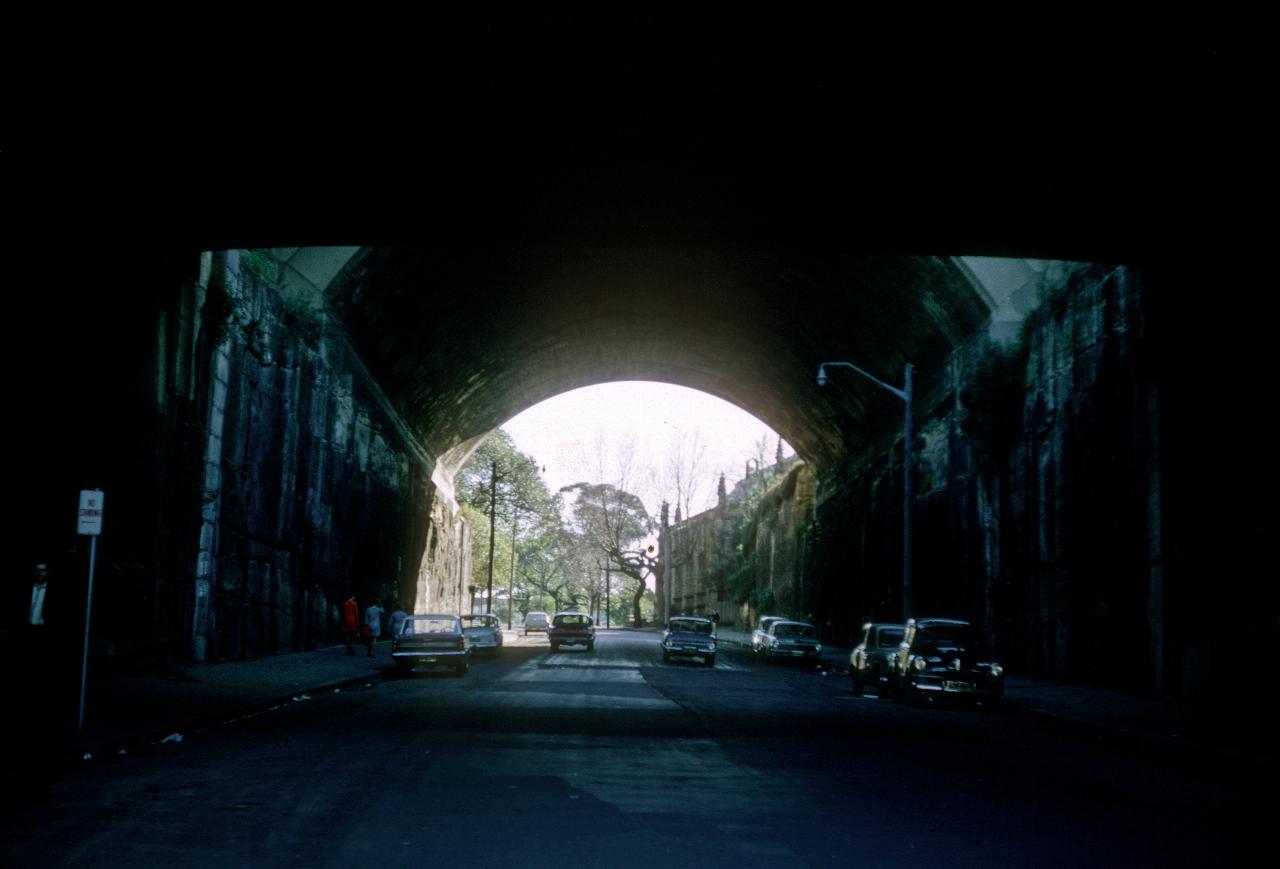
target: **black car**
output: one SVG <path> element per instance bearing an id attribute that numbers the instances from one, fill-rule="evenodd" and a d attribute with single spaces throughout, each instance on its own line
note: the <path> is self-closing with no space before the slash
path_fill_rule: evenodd
<path id="1" fill-rule="evenodd" d="M 850 657 L 850 668 L 853 694 L 862 695 L 867 687 L 872 687 L 882 696 L 887 693 L 885 689 L 890 682 L 890 676 L 899 647 L 904 638 L 905 630 L 903 624 L 864 623 L 862 640 L 853 650 Z"/>
<path id="2" fill-rule="evenodd" d="M 587 651 L 592 651 L 594 647 L 595 631 L 592 618 L 587 614 L 576 611 L 566 611 L 555 614 L 547 633 L 552 652 L 557 651 L 561 645 L 585 645 Z"/>
<path id="3" fill-rule="evenodd" d="M 700 657 L 706 666 L 714 666 L 717 647 L 717 639 L 714 623 L 709 619 L 696 617 L 678 616 L 668 620 L 661 642 L 662 662 L 669 663 L 674 657 Z"/>
<path id="4" fill-rule="evenodd" d="M 770 623 L 762 639 L 760 654 L 769 662 L 782 661 L 806 664 L 819 664 L 821 659 L 822 646 L 818 639 L 816 628 L 810 623 L 781 619 Z"/>
<path id="5" fill-rule="evenodd" d="M 1004 692 L 1005 682 L 1003 667 L 990 656 L 981 634 L 968 621 L 940 618 L 908 619 L 905 626 L 904 639 L 899 645 L 893 674 L 895 698 L 909 703 L 923 698 L 983 701 L 992 705 L 999 702 Z"/>

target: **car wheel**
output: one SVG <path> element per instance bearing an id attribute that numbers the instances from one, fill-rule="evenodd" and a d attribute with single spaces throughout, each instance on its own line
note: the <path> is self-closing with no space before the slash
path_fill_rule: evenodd
<path id="1" fill-rule="evenodd" d="M 670 656 L 668 652 L 664 650 L 662 653 L 662 663 L 670 663 Z"/>
<path id="2" fill-rule="evenodd" d="M 714 667 L 715 663 L 715 655 L 714 654 L 705 657 L 705 663 L 707 667 Z"/>
<path id="3" fill-rule="evenodd" d="M 594 647 L 594 643 L 589 641 L 586 645 L 586 650 L 589 652 L 593 651 Z"/>
<path id="4" fill-rule="evenodd" d="M 464 663 L 455 666 L 455 675 L 460 676 L 464 675 L 468 672 L 469 668 L 469 662 L 462 662 Z"/>
<path id="5" fill-rule="evenodd" d="M 554 641 L 550 643 L 550 650 L 553 652 L 557 652 L 559 645 Z"/>
<path id="6" fill-rule="evenodd" d="M 862 696 L 864 693 L 864 687 L 857 677 L 856 672 L 851 674 L 852 692 L 854 696 Z"/>
<path id="7" fill-rule="evenodd" d="M 397 677 L 403 678 L 411 675 L 411 666 L 406 662 L 398 659 L 395 663 L 395 673 Z"/>

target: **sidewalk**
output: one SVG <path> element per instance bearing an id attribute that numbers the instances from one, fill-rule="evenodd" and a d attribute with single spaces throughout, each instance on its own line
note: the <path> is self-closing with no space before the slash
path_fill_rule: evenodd
<path id="1" fill-rule="evenodd" d="M 362 686 L 379 678 L 391 665 L 389 642 L 377 643 L 373 659 L 359 647 L 355 656 L 348 656 L 343 645 L 255 660 L 192 665 L 171 676 L 103 676 L 90 680 L 85 729 L 77 741 L 77 755 L 97 759 L 137 750 L 168 740 L 175 741 L 199 730 L 287 703 L 304 702 L 313 694 Z M 1072 726 L 1096 728 L 1138 739 L 1191 748 L 1280 769 L 1280 753 L 1274 736 L 1280 732 L 1280 718 L 1259 703 L 1228 707 L 1142 697 L 1108 689 L 1047 679 L 1009 675 L 1004 702 L 1008 709 Z M 821 665 L 830 675 L 847 675 L 850 649 L 838 646 L 824 646 Z M 750 648 L 750 633 L 731 627 L 718 628 L 720 645 Z"/>
<path id="2" fill-rule="evenodd" d="M 80 752 L 96 758 L 136 749 L 167 740 L 176 741 L 199 730 L 285 703 L 306 701 L 306 695 L 369 683 L 391 666 L 390 641 L 376 643 L 372 659 L 361 645 L 349 656 L 344 645 L 253 660 L 191 665 L 170 676 L 129 676 L 107 675 L 91 680 L 86 703 L 85 728 L 79 739 Z"/>

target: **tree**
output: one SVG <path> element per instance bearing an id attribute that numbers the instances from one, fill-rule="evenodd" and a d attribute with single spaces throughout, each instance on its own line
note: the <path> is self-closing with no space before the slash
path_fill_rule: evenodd
<path id="1" fill-rule="evenodd" d="M 636 581 L 632 596 L 633 621 L 638 626 L 644 623 L 641 605 L 646 589 L 647 575 L 661 576 L 661 559 L 655 546 L 643 542 L 655 530 L 653 522 L 639 497 L 611 484 L 577 483 L 560 490 L 573 499 L 571 510 L 573 531 L 614 570 Z"/>
<path id="2" fill-rule="evenodd" d="M 460 500 L 489 517 L 486 612 L 492 612 L 493 584 L 497 538 L 496 523 L 500 517 L 511 525 L 510 595 L 514 598 L 515 560 L 518 551 L 517 534 L 521 516 L 527 519 L 559 515 L 559 507 L 547 489 L 535 460 L 530 456 L 519 452 L 506 432 L 498 429 L 481 443 L 458 475 L 457 486 Z M 508 613 L 509 626 L 513 607 L 509 606 Z"/>

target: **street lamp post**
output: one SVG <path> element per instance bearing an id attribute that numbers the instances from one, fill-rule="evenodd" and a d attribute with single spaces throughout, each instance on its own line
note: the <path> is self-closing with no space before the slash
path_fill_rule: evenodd
<path id="1" fill-rule="evenodd" d="M 913 435 L 912 400 L 913 365 L 906 362 L 904 373 L 904 387 L 900 389 L 887 384 L 852 363 L 841 361 L 829 361 L 818 365 L 817 384 L 823 387 L 827 382 L 826 366 L 834 366 L 850 368 L 896 396 L 904 402 L 903 503 L 903 569 L 902 592 L 903 622 L 911 617 L 912 574 L 911 569 L 911 504 L 912 496 L 911 473 L 911 443 Z"/>

